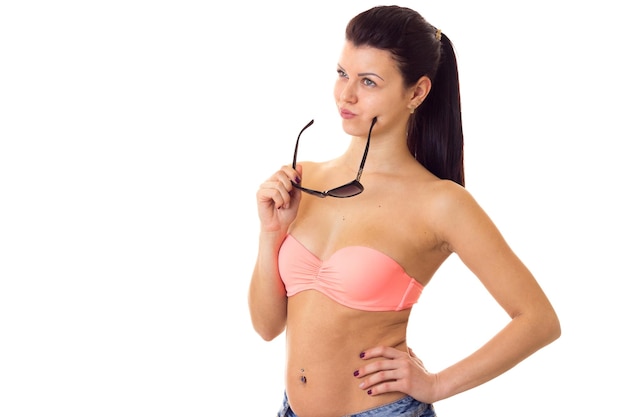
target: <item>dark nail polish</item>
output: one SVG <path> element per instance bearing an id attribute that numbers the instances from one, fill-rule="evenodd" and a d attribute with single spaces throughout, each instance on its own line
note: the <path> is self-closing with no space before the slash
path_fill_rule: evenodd
<path id="1" fill-rule="evenodd" d="M 296 182 L 296 183 L 300 184 L 301 180 L 301 179 L 298 175 L 295 180 Z"/>
<path id="2" fill-rule="evenodd" d="M 355 377 L 359 376 L 359 371 L 357 370 L 356 371 L 355 370 L 353 374 Z"/>
<path id="3" fill-rule="evenodd" d="M 372 394 L 372 390 L 370 388 L 367 392 L 368 395 L 371 395 Z"/>
<path id="4" fill-rule="evenodd" d="M 363 352 L 361 352 L 359 356 L 361 357 L 359 358 L 364 358 L 365 357 L 365 353 Z"/>

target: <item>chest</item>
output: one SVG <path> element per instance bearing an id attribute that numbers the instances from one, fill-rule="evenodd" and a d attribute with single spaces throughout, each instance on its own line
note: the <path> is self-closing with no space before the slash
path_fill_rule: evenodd
<path id="1" fill-rule="evenodd" d="M 395 192 L 391 198 L 381 194 L 376 196 L 364 193 L 356 197 L 344 199 L 321 199 L 313 197 L 302 200 L 298 215 L 290 231 L 298 239 L 319 259 L 328 259 L 342 248 L 360 246 L 367 247 L 380 251 L 393 259 L 409 271 L 414 271 L 426 262 L 437 245 L 436 234 L 429 224 L 429 220 L 421 206 L 414 203 L 415 199 L 399 199 Z"/>

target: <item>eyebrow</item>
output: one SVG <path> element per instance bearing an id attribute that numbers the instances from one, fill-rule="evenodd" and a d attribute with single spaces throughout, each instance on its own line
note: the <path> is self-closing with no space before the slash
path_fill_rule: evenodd
<path id="1" fill-rule="evenodd" d="M 359 73 L 358 76 L 373 76 L 377 77 L 383 81 L 385 80 L 377 74 L 375 73 Z"/>
<path id="2" fill-rule="evenodd" d="M 360 73 L 356 74 L 360 77 L 367 76 L 374 76 L 382 80 L 383 81 L 385 81 L 381 76 L 375 73 L 371 72 L 363 72 L 365 73 Z M 340 64 L 337 64 L 339 68 L 341 68 L 342 71 L 346 71 L 345 70 Z"/>

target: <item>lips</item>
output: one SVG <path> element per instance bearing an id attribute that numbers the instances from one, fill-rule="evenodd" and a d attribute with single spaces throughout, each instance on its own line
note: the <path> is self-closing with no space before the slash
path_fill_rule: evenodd
<path id="1" fill-rule="evenodd" d="M 356 115 L 350 111 L 349 111 L 345 109 L 341 109 L 340 112 L 341 117 L 345 119 L 349 119 L 355 117 Z"/>

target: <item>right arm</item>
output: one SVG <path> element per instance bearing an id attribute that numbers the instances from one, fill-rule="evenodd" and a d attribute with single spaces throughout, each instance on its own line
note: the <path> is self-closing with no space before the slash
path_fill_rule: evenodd
<path id="1" fill-rule="evenodd" d="M 289 166 L 285 166 L 262 184 L 257 192 L 257 203 L 260 222 L 261 226 L 257 258 L 250 283 L 248 297 L 248 301 L 251 318 L 254 329 L 264 340 L 272 340 L 285 329 L 287 315 L 287 299 L 286 292 L 278 270 L 278 252 L 291 224 L 296 216 L 301 196 L 301 192 L 292 186 L 291 181 L 295 181 L 301 175 Z"/>

